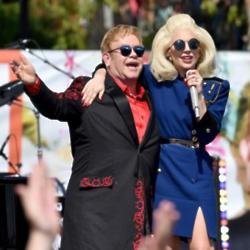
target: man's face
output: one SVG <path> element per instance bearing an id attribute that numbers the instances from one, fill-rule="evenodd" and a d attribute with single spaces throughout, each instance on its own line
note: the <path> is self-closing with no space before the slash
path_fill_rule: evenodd
<path id="1" fill-rule="evenodd" d="M 110 45 L 110 51 L 103 53 L 103 59 L 107 67 L 108 72 L 110 73 L 113 78 L 121 80 L 124 84 L 128 84 L 128 85 L 136 83 L 139 75 L 142 69 L 143 63 L 143 56 L 144 49 L 140 43 L 137 37 L 133 35 L 127 35 L 127 36 L 116 38 Z"/>

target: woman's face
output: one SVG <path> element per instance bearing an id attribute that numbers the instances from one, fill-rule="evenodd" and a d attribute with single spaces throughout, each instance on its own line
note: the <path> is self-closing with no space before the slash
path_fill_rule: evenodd
<path id="1" fill-rule="evenodd" d="M 198 39 L 197 39 L 192 31 L 188 29 L 178 29 L 173 33 L 171 41 L 171 45 L 168 51 L 167 50 L 167 55 L 168 59 L 172 62 L 178 72 L 181 76 L 185 77 L 185 76 L 187 70 L 196 68 L 197 63 L 200 57 L 201 51 L 201 50 Z"/>

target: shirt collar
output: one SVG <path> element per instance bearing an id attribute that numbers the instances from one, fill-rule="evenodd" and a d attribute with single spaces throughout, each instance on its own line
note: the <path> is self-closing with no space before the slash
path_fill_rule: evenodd
<path id="1" fill-rule="evenodd" d="M 143 86 L 139 83 L 136 84 L 136 95 L 132 94 L 128 86 L 122 82 L 116 79 L 115 78 L 115 83 L 119 86 L 124 93 L 126 95 L 135 99 L 144 99 L 145 97 L 145 90 Z"/>

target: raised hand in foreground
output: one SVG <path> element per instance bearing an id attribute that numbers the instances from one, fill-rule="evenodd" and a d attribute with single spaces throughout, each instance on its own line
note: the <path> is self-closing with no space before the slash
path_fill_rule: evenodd
<path id="1" fill-rule="evenodd" d="M 34 167 L 26 185 L 21 184 L 16 187 L 16 192 L 20 197 L 24 210 L 27 219 L 30 224 L 30 233 L 28 241 L 26 248 L 28 250 L 47 250 L 51 249 L 51 245 L 54 238 L 59 231 L 59 215 L 56 209 L 56 199 L 55 190 L 53 182 L 46 174 L 46 168 L 42 163 L 35 166 Z"/>
<path id="2" fill-rule="evenodd" d="M 139 250 L 165 250 L 169 242 L 169 236 L 171 235 L 171 231 L 175 223 L 179 218 L 179 214 L 172 203 L 167 201 L 162 201 L 159 206 L 154 212 L 154 228 L 153 233 L 155 234 L 145 237 L 145 238 L 139 248 Z"/>

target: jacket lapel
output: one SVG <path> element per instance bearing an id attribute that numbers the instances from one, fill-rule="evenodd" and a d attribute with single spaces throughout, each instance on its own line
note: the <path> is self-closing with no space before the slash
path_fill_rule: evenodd
<path id="1" fill-rule="evenodd" d="M 114 102 L 122 117 L 124 121 L 127 126 L 130 133 L 135 143 L 137 144 L 139 143 L 133 117 L 128 101 L 125 95 L 121 89 L 113 82 L 112 78 L 108 75 L 107 76 L 105 81 L 106 89 L 106 93 L 107 93 L 113 98 Z"/>
<path id="2" fill-rule="evenodd" d="M 152 130 L 154 129 L 155 120 L 155 116 L 149 96 L 148 92 L 146 95 L 147 102 L 149 106 L 150 110 L 151 111 L 150 116 L 146 129 L 143 139 L 140 146 L 141 148 L 144 145 L 152 134 Z"/>

